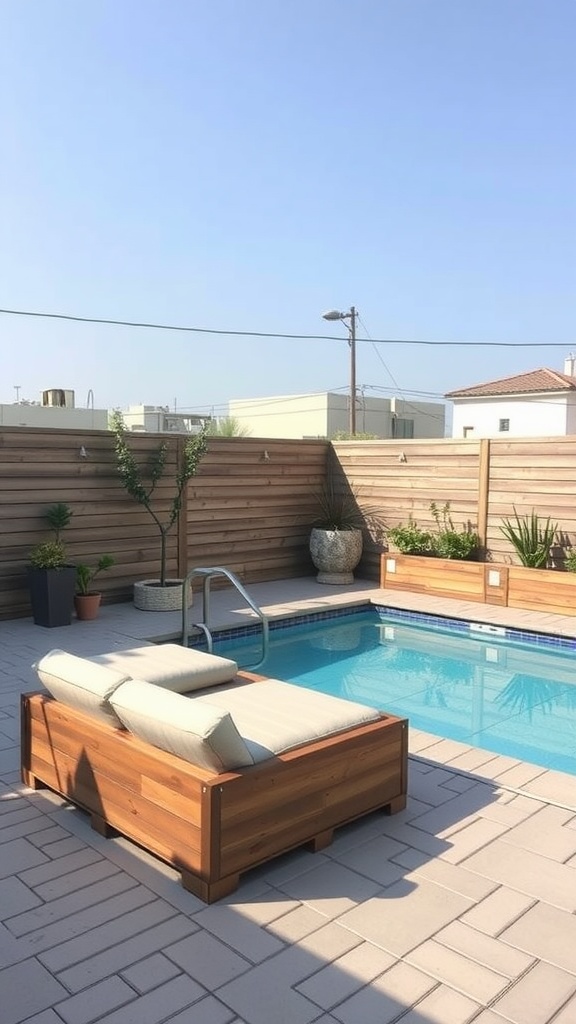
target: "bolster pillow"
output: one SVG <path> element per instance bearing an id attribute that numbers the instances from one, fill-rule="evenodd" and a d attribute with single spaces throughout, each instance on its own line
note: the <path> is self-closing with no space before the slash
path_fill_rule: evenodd
<path id="1" fill-rule="evenodd" d="M 129 680 L 121 685 L 111 696 L 110 701 L 118 717 L 132 734 L 156 747 L 176 755 L 194 764 L 219 773 L 251 765 L 255 762 L 227 710 L 160 688 L 154 684 L 139 680 Z"/>
<path id="2" fill-rule="evenodd" d="M 118 687 L 131 677 L 126 671 L 121 671 L 95 664 L 90 660 L 73 655 L 58 649 L 54 649 L 46 654 L 34 666 L 41 681 L 52 696 L 63 703 L 116 726 L 121 726 L 120 722 L 108 700 Z"/>

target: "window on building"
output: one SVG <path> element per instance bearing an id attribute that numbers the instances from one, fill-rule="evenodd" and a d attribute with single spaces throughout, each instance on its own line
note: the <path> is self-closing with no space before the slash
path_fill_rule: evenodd
<path id="1" fill-rule="evenodd" d="M 392 421 L 392 438 L 404 438 L 409 439 L 414 437 L 414 420 L 401 418 L 393 416 Z"/>
<path id="2" fill-rule="evenodd" d="M 499 421 L 499 432 L 509 432 L 510 426 L 510 420 L 507 418 L 501 418 Z"/>

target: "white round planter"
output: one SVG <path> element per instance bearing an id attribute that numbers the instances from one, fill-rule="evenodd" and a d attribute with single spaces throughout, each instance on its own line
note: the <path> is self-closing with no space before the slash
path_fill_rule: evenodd
<path id="1" fill-rule="evenodd" d="M 363 540 L 361 530 L 328 530 L 313 528 L 311 532 L 309 547 L 313 563 L 318 570 L 317 579 L 319 583 L 331 585 L 350 585 L 354 580 L 353 572 L 360 560 L 362 554 Z"/>
<path id="2" fill-rule="evenodd" d="M 159 586 L 159 580 L 148 580 L 140 581 L 134 584 L 133 593 L 134 604 L 137 609 L 149 611 L 176 611 L 182 609 L 182 579 L 169 579 L 164 587 Z M 190 586 L 188 592 L 188 607 L 192 604 L 193 594 Z"/>

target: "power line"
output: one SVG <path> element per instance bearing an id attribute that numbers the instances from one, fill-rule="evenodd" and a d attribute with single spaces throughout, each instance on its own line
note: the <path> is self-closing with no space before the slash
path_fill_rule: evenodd
<path id="1" fill-rule="evenodd" d="M 405 405 L 406 411 L 411 411 L 416 413 L 417 415 L 433 419 L 440 420 L 444 419 L 444 414 L 440 415 L 436 413 L 428 412 L 408 400 L 403 390 L 396 380 L 390 369 L 384 360 L 375 343 L 370 339 L 375 354 L 381 363 L 391 379 L 395 387 L 399 392 Z M 370 338 L 370 333 L 366 325 L 358 313 L 358 318 L 364 330 L 366 335 Z"/>
<path id="2" fill-rule="evenodd" d="M 347 342 L 343 337 L 333 335 L 301 334 L 231 330 L 176 325 L 79 316 L 67 314 L 22 310 L 0 309 L 0 314 L 27 317 L 62 320 L 74 322 L 191 333 L 298 340 L 325 340 Z M 373 345 L 380 344 L 469 347 L 526 348 L 568 348 L 568 342 L 512 342 L 433 340 L 413 339 L 388 339 L 356 338 L 356 341 Z"/>

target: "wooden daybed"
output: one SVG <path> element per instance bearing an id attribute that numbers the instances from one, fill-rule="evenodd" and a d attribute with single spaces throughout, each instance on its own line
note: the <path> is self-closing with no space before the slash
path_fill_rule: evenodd
<path id="1" fill-rule="evenodd" d="M 23 782 L 32 788 L 49 787 L 90 813 L 92 827 L 105 836 L 117 831 L 171 864 L 180 872 L 183 886 L 208 903 L 235 890 L 242 872 L 307 842 L 317 851 L 330 843 L 335 828 L 379 808 L 393 814 L 406 806 L 408 721 L 378 712 L 374 719 L 235 770 L 216 770 L 194 764 L 100 717 L 41 692 L 21 696 L 21 762 Z M 260 706 L 266 684 L 250 673 L 237 673 L 228 684 L 215 686 L 209 699 L 224 702 L 227 694 L 243 686 L 242 698 Z M 295 691 L 294 700 L 300 703 L 307 690 L 276 683 Z"/>

